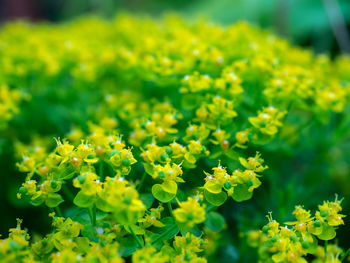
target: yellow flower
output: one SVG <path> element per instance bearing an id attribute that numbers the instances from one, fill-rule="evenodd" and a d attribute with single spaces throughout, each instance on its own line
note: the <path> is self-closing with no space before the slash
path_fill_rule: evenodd
<path id="1" fill-rule="evenodd" d="M 182 82 L 184 86 L 180 89 L 180 92 L 185 93 L 194 93 L 208 90 L 212 87 L 213 79 L 207 74 L 203 74 L 202 76 L 199 72 L 195 72 L 191 75 L 187 75 L 183 78 Z"/>
<path id="2" fill-rule="evenodd" d="M 257 117 L 251 117 L 249 118 L 249 122 L 262 133 L 265 134 L 272 136 L 270 135 L 275 135 L 278 131 L 278 127 L 282 127 L 282 119 L 286 113 L 285 111 L 281 112 L 273 106 L 269 106 L 271 107 L 265 108 L 259 112 Z"/>
<path id="3" fill-rule="evenodd" d="M 132 153 L 130 149 L 119 149 L 119 151 L 117 150 L 112 150 L 109 154 L 111 163 L 117 172 L 118 175 L 122 175 L 124 176 L 129 174 L 131 170 L 131 165 L 135 164 L 137 162 Z"/>
<path id="4" fill-rule="evenodd" d="M 205 263 L 208 261 L 205 258 L 199 257 L 195 254 L 193 253 L 185 253 L 184 250 L 181 254 L 176 256 L 174 260 L 175 263 L 189 262 L 190 263 Z"/>
<path id="5" fill-rule="evenodd" d="M 243 92 L 243 89 L 241 85 L 241 80 L 235 73 L 231 71 L 231 68 L 226 68 L 222 70 L 221 78 L 219 78 L 215 79 L 215 83 L 214 87 L 217 89 L 224 90 L 228 90 L 229 94 L 235 95 L 239 94 Z"/>
<path id="6" fill-rule="evenodd" d="M 204 241 L 200 238 L 199 238 L 188 232 L 187 232 L 185 236 L 175 236 L 174 243 L 173 241 L 174 248 L 178 251 L 184 251 L 190 253 L 197 253 L 203 251 L 204 247 L 203 249 Z"/>
<path id="7" fill-rule="evenodd" d="M 346 216 L 338 213 L 342 210 L 341 204 L 342 200 L 337 200 L 337 198 L 334 202 L 324 201 L 324 203 L 318 207 L 320 212 L 316 214 L 316 218 L 320 220 L 322 223 L 325 219 L 327 221 L 328 225 L 333 226 L 338 226 L 342 224 L 344 224 L 344 222 L 342 218 Z"/>
<path id="8" fill-rule="evenodd" d="M 73 152 L 74 146 L 70 144 L 69 143 L 68 141 L 64 140 L 61 143 L 60 139 L 56 139 L 57 146 L 55 150 L 64 160 L 69 158 L 71 153 Z"/>
<path id="9" fill-rule="evenodd" d="M 154 179 L 158 178 L 164 181 L 168 181 L 185 182 L 179 177 L 183 175 L 181 174 L 183 173 L 181 168 L 180 165 L 174 164 L 176 163 L 170 164 L 168 163 L 163 166 L 161 165 L 155 165 L 153 171 L 152 176 Z"/>
<path id="10" fill-rule="evenodd" d="M 204 206 L 201 206 L 196 200 L 191 197 L 189 197 L 186 201 L 179 204 L 180 208 L 178 208 L 174 210 L 174 214 L 176 221 L 182 225 L 186 228 L 191 228 L 197 224 L 202 223 L 205 219 L 205 211 Z"/>
<path id="11" fill-rule="evenodd" d="M 217 144 L 221 144 L 231 136 L 225 132 L 227 131 L 219 129 L 218 129 L 214 131 L 212 135 L 215 137 L 215 140 L 210 140 L 213 142 L 211 143 Z"/>
<path id="12" fill-rule="evenodd" d="M 151 226 L 160 227 L 164 227 L 165 225 L 161 222 L 158 220 L 161 219 L 161 212 L 165 209 L 161 206 L 157 207 L 159 208 L 151 208 L 149 212 L 147 211 L 145 214 L 144 218 L 139 220 L 139 222 L 143 223 L 144 228 L 147 228 Z"/>
<path id="13" fill-rule="evenodd" d="M 83 138 L 84 134 L 82 130 L 76 127 L 74 128 L 67 134 L 67 138 L 74 143 L 77 144 L 80 142 L 81 138 Z"/>
<path id="14" fill-rule="evenodd" d="M 22 99 L 19 91 L 15 89 L 11 90 L 8 86 L 4 85 L 0 85 L 0 130 L 4 129 L 7 125 L 8 121 L 12 119 L 14 115 L 18 114 L 19 110 L 18 105 Z"/>
<path id="15" fill-rule="evenodd" d="M 66 219 L 62 218 L 57 218 L 53 217 L 54 221 L 53 225 L 56 227 L 57 232 L 53 235 L 53 239 L 54 239 L 58 242 L 62 242 L 62 241 L 71 239 L 75 237 L 79 236 L 80 232 L 83 228 L 83 227 L 80 223 L 76 222 L 69 218 Z"/>
<path id="16" fill-rule="evenodd" d="M 102 187 L 102 182 L 100 182 L 99 178 L 95 173 L 89 172 L 85 172 L 76 177 L 73 181 L 74 188 L 75 187 L 80 188 L 82 193 L 87 196 L 92 196 L 97 194 L 101 191 Z"/>
<path id="17" fill-rule="evenodd" d="M 241 157 L 239 157 L 239 160 L 242 166 L 243 166 L 249 170 L 251 170 L 255 172 L 261 172 L 267 169 L 268 168 L 267 166 L 263 166 L 262 164 L 264 161 L 261 157 L 260 153 L 257 152 L 255 156 L 256 157 L 248 157 L 247 160 Z"/>
<path id="18" fill-rule="evenodd" d="M 153 247 L 144 247 L 144 248 L 137 250 L 132 256 L 132 262 L 137 263 L 149 263 L 153 262 L 158 263 L 164 263 L 169 262 L 170 258 L 169 255 L 163 254 L 165 253 L 159 252 L 157 254 L 157 250 Z"/>
<path id="19" fill-rule="evenodd" d="M 235 134 L 235 137 L 237 141 L 236 146 L 241 147 L 239 148 L 244 148 L 246 147 L 245 144 L 250 141 L 249 137 L 250 133 L 248 132 L 250 132 L 247 128 L 246 130 L 240 131 Z"/>
<path id="20" fill-rule="evenodd" d="M 122 224 L 131 224 L 137 222 L 143 215 L 146 209 L 143 203 L 139 198 L 139 194 L 132 185 L 122 177 L 117 178 L 113 178 L 107 177 L 102 189 L 98 193 L 99 200 L 97 200 L 96 205 L 100 210 L 107 212 L 112 212 L 117 221 Z"/>

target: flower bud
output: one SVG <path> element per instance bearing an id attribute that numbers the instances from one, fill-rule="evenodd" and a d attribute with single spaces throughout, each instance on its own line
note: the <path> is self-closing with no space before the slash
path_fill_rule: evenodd
<path id="1" fill-rule="evenodd" d="M 324 210 L 321 210 L 320 213 L 321 217 L 326 217 L 328 214 L 328 212 Z"/>
<path id="2" fill-rule="evenodd" d="M 246 185 L 249 187 L 253 186 L 254 183 L 252 183 L 254 182 L 250 179 L 246 181 Z"/>
<path id="3" fill-rule="evenodd" d="M 305 241 L 301 241 L 303 242 L 301 243 L 303 248 L 306 249 L 308 249 L 310 246 L 308 242 L 304 240 Z"/>
<path id="4" fill-rule="evenodd" d="M 56 189 L 58 185 L 57 181 L 53 180 L 52 180 L 50 184 L 53 189 Z"/>
<path id="5" fill-rule="evenodd" d="M 158 177 L 161 179 L 162 179 L 166 176 L 165 175 L 164 171 L 159 171 L 158 173 Z"/>
<path id="6" fill-rule="evenodd" d="M 80 174 L 77 178 L 77 179 L 81 185 L 82 184 L 85 182 L 86 178 L 85 176 L 81 175 Z"/>
<path id="7" fill-rule="evenodd" d="M 168 146 L 165 150 L 165 151 L 169 156 L 172 155 L 173 152 L 171 148 L 169 147 Z"/>
<path id="8" fill-rule="evenodd" d="M 262 229 L 263 234 L 264 233 L 267 233 L 269 229 L 269 228 L 266 224 Z"/>
<path id="9" fill-rule="evenodd" d="M 122 161 L 122 165 L 125 166 L 130 166 L 131 164 L 130 160 L 128 159 L 123 159 Z"/>
<path id="10" fill-rule="evenodd" d="M 320 227 L 321 226 L 321 222 L 319 220 L 315 220 L 313 224 L 315 228 L 316 227 Z"/>
<path id="11" fill-rule="evenodd" d="M 228 190 L 231 189 L 232 185 L 232 183 L 230 182 L 225 182 L 224 184 L 224 188 Z"/>
<path id="12" fill-rule="evenodd" d="M 168 157 L 169 159 L 169 155 L 165 153 L 162 153 L 160 158 L 162 162 L 163 160 L 164 162 L 167 161 Z"/>
<path id="13" fill-rule="evenodd" d="M 22 194 L 26 194 L 27 193 L 27 189 L 23 186 L 19 188 L 19 193 Z"/>

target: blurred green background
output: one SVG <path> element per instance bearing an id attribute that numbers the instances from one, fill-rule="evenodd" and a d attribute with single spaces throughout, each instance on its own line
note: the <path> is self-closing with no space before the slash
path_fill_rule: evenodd
<path id="1" fill-rule="evenodd" d="M 350 24 L 350 1 L 346 0 L 77 0 L 73 1 L 65 0 L 1 0 L 0 17 L 3 22 L 10 19 L 23 18 L 34 20 L 60 21 L 87 14 L 96 14 L 106 17 L 113 17 L 116 12 L 127 11 L 134 13 L 141 13 L 156 16 L 165 12 L 179 12 L 190 19 L 199 15 L 224 24 L 229 24 L 241 20 L 249 21 L 264 28 L 268 28 L 296 44 L 310 47 L 316 52 L 329 53 L 333 55 L 339 53 L 340 49 L 331 27 L 330 18 L 336 27 L 341 27 L 343 20 L 348 28 Z M 340 36 L 349 45 L 346 33 L 339 31 Z M 345 51 L 349 52 L 350 48 L 347 46 Z"/>
<path id="2" fill-rule="evenodd" d="M 116 13 L 125 11 L 137 14 L 147 14 L 151 16 L 158 16 L 164 13 L 177 12 L 189 19 L 203 16 L 213 21 L 223 24 L 231 24 L 241 20 L 248 21 L 261 27 L 266 28 L 289 40 L 294 44 L 309 48 L 318 53 L 325 53 L 334 56 L 350 50 L 348 35 L 350 24 L 350 0 L 344 0 L 172 0 L 77 0 L 73 1 L 65 0 L 0 0 L 0 17 L 1 23 L 16 19 L 23 19 L 35 21 L 48 21 L 57 22 L 64 21 L 88 14 L 94 14 L 108 18 L 114 17 Z M 247 221 L 247 226 L 233 226 L 234 229 L 250 227 L 263 218 L 267 209 L 277 212 L 276 216 L 283 218 L 290 213 L 294 206 L 300 202 L 306 205 L 315 205 L 325 198 L 333 198 L 333 193 L 340 191 L 348 196 L 350 189 L 345 185 L 343 190 L 341 180 L 337 185 L 333 185 L 329 176 L 331 167 L 339 167 L 336 162 L 350 162 L 349 157 L 350 141 L 340 141 L 332 147 L 325 144 L 328 140 L 323 137 L 332 126 L 332 121 L 326 125 L 303 131 L 303 138 L 314 138 L 312 143 L 306 141 L 299 145 L 297 158 L 288 154 L 288 152 L 282 152 L 278 159 L 284 159 L 285 163 L 276 162 L 270 171 L 283 171 L 291 177 L 287 180 L 277 174 L 272 173 L 266 176 L 264 188 L 257 193 L 253 201 L 247 205 L 243 204 L 224 210 L 229 211 L 236 210 L 235 215 L 225 215 L 235 217 L 233 223 L 239 217 L 254 218 L 255 222 Z M 0 210 L 4 214 L 1 218 L 0 234 L 7 236 L 8 228 L 14 226 L 16 217 L 24 218 L 24 226 L 30 228 L 32 232 L 42 232 L 50 228 L 46 210 L 42 208 L 36 208 L 16 200 L 16 192 L 23 179 L 23 174 L 19 173 L 14 166 L 15 161 L 13 156 L 6 149 L 11 148 L 10 142 L 2 140 L 0 135 L 0 164 L 2 168 L 0 190 Z M 50 135 L 60 133 L 61 136 L 69 130 L 69 125 L 65 126 L 60 122 L 54 123 L 37 123 L 38 117 L 32 117 L 41 112 L 27 112 L 29 118 L 33 118 L 38 131 L 43 135 Z M 284 147 L 276 140 L 265 151 L 267 160 L 273 160 L 275 149 Z M 235 247 L 229 245 L 223 248 L 222 256 L 229 255 L 230 260 L 236 257 L 237 252 Z M 350 241 L 347 237 L 347 230 L 339 234 L 345 248 L 350 245 Z M 57 119 L 62 120 L 69 115 L 68 109 L 57 110 L 58 114 Z M 341 176 L 345 177 L 350 174 L 346 170 Z M 316 177 L 319 185 L 315 186 Z M 283 189 L 277 188 L 283 184 Z M 317 149 L 313 148 L 314 145 L 318 145 Z M 268 202 L 270 207 L 265 207 Z"/>

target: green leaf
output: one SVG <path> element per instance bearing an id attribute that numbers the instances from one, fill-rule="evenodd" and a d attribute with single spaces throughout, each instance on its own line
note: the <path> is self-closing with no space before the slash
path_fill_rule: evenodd
<path id="1" fill-rule="evenodd" d="M 207 201 L 213 205 L 218 206 L 222 205 L 227 199 L 227 194 L 224 192 L 222 192 L 218 194 L 210 193 L 209 191 L 205 190 L 204 191 L 204 195 Z"/>
<path id="2" fill-rule="evenodd" d="M 239 202 L 251 199 L 253 195 L 253 192 L 248 192 L 249 186 L 245 184 L 238 184 L 238 185 L 234 187 L 234 191 L 232 197 L 235 201 Z"/>
<path id="3" fill-rule="evenodd" d="M 151 208 L 151 207 L 153 203 L 155 198 L 154 197 L 151 193 L 143 193 L 142 195 L 141 193 L 139 198 L 143 203 L 146 207 L 147 209 Z"/>
<path id="4" fill-rule="evenodd" d="M 318 241 L 316 237 L 312 235 L 311 235 L 313 240 L 310 244 L 310 247 L 307 249 L 308 253 L 313 254 L 314 254 L 318 247 Z"/>
<path id="5" fill-rule="evenodd" d="M 73 216 L 72 217 L 73 220 L 78 222 L 83 225 L 85 225 L 86 223 L 86 225 L 90 224 L 91 220 L 87 210 L 85 209 L 80 208 L 78 207 L 74 207 L 78 209 L 79 209 L 80 213 L 77 214 Z"/>
<path id="6" fill-rule="evenodd" d="M 68 217 L 72 218 L 72 220 L 76 221 L 83 225 L 87 225 L 91 222 L 89 214 L 86 208 L 84 208 L 73 206 L 73 207 L 66 209 L 65 212 L 66 217 Z M 103 221 L 108 215 L 109 214 L 98 210 L 96 212 L 96 216 L 97 224 L 101 223 L 101 225 Z"/>
<path id="7" fill-rule="evenodd" d="M 179 225 L 182 236 L 185 236 L 188 232 L 192 234 L 197 237 L 199 237 L 203 234 L 201 230 L 199 229 L 197 225 L 196 225 L 190 229 L 189 229 L 185 227 L 182 228 L 181 224 L 177 224 Z"/>
<path id="8" fill-rule="evenodd" d="M 179 228 L 171 217 L 167 217 L 160 221 L 164 224 L 165 224 L 165 227 L 160 228 L 161 232 L 158 233 L 160 234 L 155 234 L 151 235 L 151 240 L 152 245 L 161 244 L 163 244 L 163 241 L 171 239 L 176 236 L 179 232 Z"/>
<path id="9" fill-rule="evenodd" d="M 135 234 L 138 235 L 144 235 L 145 233 L 145 229 L 141 226 L 139 226 L 135 224 L 136 225 L 124 225 L 124 229 L 130 234 L 132 234 L 131 228 Z"/>
<path id="10" fill-rule="evenodd" d="M 204 185 L 204 188 L 209 192 L 211 193 L 218 194 L 221 192 L 222 192 L 222 186 L 219 182 L 212 180 L 207 181 Z"/>
<path id="11" fill-rule="evenodd" d="M 322 240 L 330 240 L 334 238 L 335 238 L 336 234 L 336 232 L 334 228 L 335 227 L 330 226 L 326 223 L 325 222 L 322 226 L 322 230 L 321 234 L 317 235 L 318 238 Z"/>
<path id="12" fill-rule="evenodd" d="M 204 221 L 205 226 L 209 228 L 211 230 L 217 232 L 222 230 L 226 222 L 225 221 L 224 217 L 220 214 L 214 211 L 209 213 L 206 216 L 205 223 Z"/>
<path id="13" fill-rule="evenodd" d="M 79 206 L 80 207 L 89 207 L 93 205 L 94 203 L 94 196 L 88 196 L 83 194 L 82 191 L 79 191 L 77 195 L 75 197 L 73 201 L 75 205 Z"/>
<path id="14" fill-rule="evenodd" d="M 71 164 L 67 166 L 68 165 L 64 164 L 62 165 L 61 165 L 57 168 L 52 169 L 53 177 L 54 179 L 59 180 L 64 180 L 71 179 L 74 175 L 76 171 L 72 165 Z"/>
<path id="15" fill-rule="evenodd" d="M 60 203 L 64 202 L 64 201 L 61 195 L 56 193 L 49 193 L 49 194 L 46 200 L 45 199 L 45 204 L 49 207 L 54 208 L 52 207 L 57 207 Z"/>
<path id="16" fill-rule="evenodd" d="M 152 175 L 153 174 L 153 170 L 154 170 L 152 165 L 148 163 L 143 163 L 143 166 L 147 174 Z"/>
<path id="17" fill-rule="evenodd" d="M 202 101 L 203 97 L 197 94 L 186 94 L 182 96 L 182 106 L 184 109 L 191 110 L 196 108 Z"/>
<path id="18" fill-rule="evenodd" d="M 169 226 L 174 224 L 175 222 L 174 218 L 170 216 L 166 216 L 168 217 L 165 217 L 159 220 L 164 224 L 164 225 Z M 159 229 L 158 231 L 160 232 L 164 232 L 163 230 Z"/>
<path id="19" fill-rule="evenodd" d="M 139 247 L 137 243 L 137 242 L 133 236 L 126 236 L 128 237 L 121 238 L 119 242 L 120 246 L 119 251 L 120 256 L 125 257 L 127 257 L 133 254 Z"/>
<path id="20" fill-rule="evenodd" d="M 166 203 L 172 200 L 176 195 L 176 193 L 171 193 L 164 191 L 163 186 L 159 184 L 154 184 L 152 188 L 152 193 L 155 198 L 160 201 L 164 203 Z"/>
<path id="21" fill-rule="evenodd" d="M 212 151 L 211 150 L 211 154 L 209 156 L 210 159 L 215 159 L 221 156 L 223 152 L 221 148 L 216 149 L 218 150 Z"/>
<path id="22" fill-rule="evenodd" d="M 172 257 L 175 258 L 177 254 L 175 250 L 168 244 L 166 244 L 162 246 L 160 250 L 160 252 L 164 255 L 168 255 L 171 259 Z"/>
<path id="23" fill-rule="evenodd" d="M 33 199 L 30 200 L 30 203 L 34 206 L 38 206 L 42 204 L 43 202 L 44 204 L 44 200 L 42 196 L 43 195 L 39 195 Z"/>
<path id="24" fill-rule="evenodd" d="M 176 194 L 177 192 L 177 187 L 178 189 L 176 182 L 172 181 L 164 181 L 161 185 L 164 191 L 165 191 L 169 193 Z"/>
<path id="25" fill-rule="evenodd" d="M 228 150 L 224 152 L 227 157 L 233 160 L 238 160 L 239 156 L 239 154 L 235 151 L 232 149 L 228 149 Z"/>
<path id="26" fill-rule="evenodd" d="M 187 152 L 184 156 L 186 163 L 188 163 L 194 165 L 195 165 L 195 164 L 197 160 L 194 155 L 189 152 Z"/>
<path id="27" fill-rule="evenodd" d="M 96 230 L 96 226 L 88 225 L 84 225 L 84 227 L 81 231 L 82 236 L 87 238 L 91 241 L 94 242 L 98 242 L 98 235 Z"/>
<path id="28" fill-rule="evenodd" d="M 77 243 L 77 248 L 78 252 L 84 254 L 82 253 L 87 253 L 89 250 L 90 249 L 89 240 L 87 237 L 76 237 L 75 240 L 76 245 Z"/>
<path id="29" fill-rule="evenodd" d="M 106 212 L 111 212 L 113 209 L 111 205 L 105 200 L 100 197 L 99 196 L 95 202 L 96 207 L 100 210 Z"/>

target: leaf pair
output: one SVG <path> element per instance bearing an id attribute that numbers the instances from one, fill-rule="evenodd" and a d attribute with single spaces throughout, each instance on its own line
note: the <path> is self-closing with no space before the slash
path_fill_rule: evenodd
<path id="1" fill-rule="evenodd" d="M 157 184 L 153 185 L 152 189 L 152 193 L 155 198 L 161 202 L 166 203 L 172 200 L 176 195 L 178 187 L 177 186 L 176 182 L 172 181 L 165 181 L 161 184 Z"/>

